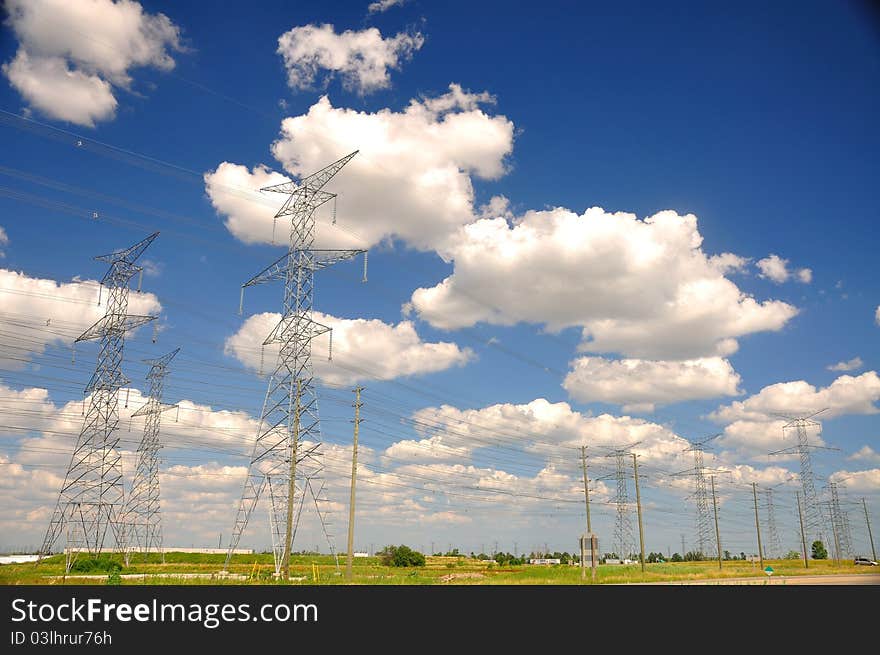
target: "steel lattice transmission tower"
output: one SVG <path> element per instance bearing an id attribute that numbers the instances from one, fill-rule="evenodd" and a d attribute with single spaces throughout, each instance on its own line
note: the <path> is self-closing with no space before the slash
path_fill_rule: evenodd
<path id="1" fill-rule="evenodd" d="M 159 358 L 142 360 L 151 366 L 146 376 L 150 383 L 149 401 L 133 413 L 132 417 L 145 416 L 145 425 L 142 440 L 137 450 L 138 458 L 130 492 L 127 499 L 123 522 L 124 535 L 123 542 L 126 566 L 133 552 L 143 552 L 145 560 L 151 550 L 160 553 L 164 564 L 163 540 L 160 510 L 160 491 L 158 474 L 159 464 L 159 451 L 162 447 L 159 434 L 162 413 L 179 406 L 162 403 L 165 379 L 169 372 L 168 365 L 181 349 L 177 349 Z"/>
<path id="2" fill-rule="evenodd" d="M 853 556 L 852 538 L 847 512 L 840 507 L 839 491 L 839 487 L 837 483 L 831 482 L 828 485 L 830 497 L 830 507 L 831 519 L 836 539 L 837 559 L 849 558 Z"/>
<path id="3" fill-rule="evenodd" d="M 795 429 L 797 437 L 797 445 L 773 452 L 769 455 L 797 454 L 800 462 L 800 477 L 803 497 L 804 529 L 809 543 L 815 540 L 820 540 L 827 544 L 825 539 L 826 529 L 826 520 L 823 516 L 821 506 L 815 486 L 815 478 L 812 465 L 812 450 L 823 447 L 809 444 L 808 427 L 819 427 L 821 424 L 812 418 L 828 408 L 813 413 L 807 416 L 796 417 L 784 415 L 777 415 L 789 421 L 783 426 L 783 431 L 787 429 Z"/>
<path id="4" fill-rule="evenodd" d="M 615 470 L 612 474 L 616 482 L 616 491 L 614 501 L 616 508 L 616 513 L 614 535 L 614 545 L 617 556 L 622 559 L 627 558 L 636 550 L 636 545 L 632 520 L 632 508 L 629 500 L 627 480 L 629 476 L 627 468 L 631 453 L 630 449 L 641 443 L 640 441 L 622 447 L 612 448 L 607 457 L 615 458 Z M 612 476 L 602 476 L 606 478 Z"/>
<path id="5" fill-rule="evenodd" d="M 777 527 L 774 501 L 772 488 L 764 489 L 767 517 L 768 545 L 769 549 L 768 553 L 771 558 L 777 558 L 783 556 L 782 549 Z"/>
<path id="6" fill-rule="evenodd" d="M 318 405 L 313 379 L 310 342 L 316 337 L 331 331 L 312 319 L 314 272 L 364 253 L 366 269 L 366 251 L 361 249 L 339 250 L 315 249 L 315 210 L 337 196 L 322 189 L 357 153 L 356 151 L 302 180 L 268 187 L 261 190 L 288 194 L 287 198 L 274 219 L 290 217 L 289 247 L 285 254 L 242 286 L 242 298 L 244 288 L 279 279 L 284 283 L 282 318 L 262 345 L 279 344 L 279 351 L 274 372 L 270 375 L 253 452 L 227 553 L 226 567 L 261 495 L 268 491 L 270 502 L 270 519 L 276 576 L 286 567 L 306 491 L 311 494 L 326 537 L 335 555 L 335 550 L 325 522 L 320 503 L 323 484 L 315 486 L 322 467 Z M 301 496 L 299 510 L 293 515 L 297 493 Z"/>
<path id="7" fill-rule="evenodd" d="M 121 367 L 126 332 L 154 320 L 155 316 L 127 315 L 130 279 L 143 269 L 134 263 L 160 233 L 156 232 L 133 246 L 110 254 L 98 256 L 95 260 L 109 263 L 110 267 L 100 283 L 99 304 L 103 287 L 107 287 L 108 295 L 104 316 L 77 338 L 76 342 L 100 339 L 100 348 L 96 368 L 85 390 L 83 427 L 77 440 L 55 509 L 40 550 L 40 558 L 50 553 L 58 539 L 64 534 L 66 542 L 66 566 L 68 571 L 80 552 L 85 551 L 94 557 L 102 551 L 108 526 L 112 531 L 118 546 L 120 537 L 120 514 L 124 505 L 121 456 L 117 448 L 119 437 L 117 433 L 119 420 L 118 403 L 119 390 L 129 382 L 122 372 Z"/>
<path id="8" fill-rule="evenodd" d="M 708 446 L 708 442 L 718 437 L 721 433 L 711 435 L 699 441 L 693 442 L 683 452 L 693 452 L 694 458 L 694 467 L 673 475 L 690 475 L 694 477 L 695 488 L 691 497 L 694 501 L 696 510 L 695 519 L 695 541 L 698 552 L 704 556 L 717 551 L 717 546 L 712 515 L 709 503 L 709 491 L 707 479 L 707 473 L 715 473 L 720 471 L 706 469 L 704 461 L 704 454 Z"/>

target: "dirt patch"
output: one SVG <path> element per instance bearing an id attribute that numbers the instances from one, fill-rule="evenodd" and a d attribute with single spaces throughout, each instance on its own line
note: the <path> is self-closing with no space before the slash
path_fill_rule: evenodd
<path id="1" fill-rule="evenodd" d="M 439 577 L 439 581 L 443 583 L 448 583 L 458 579 L 479 579 L 487 577 L 481 573 L 454 573 L 445 575 Z"/>

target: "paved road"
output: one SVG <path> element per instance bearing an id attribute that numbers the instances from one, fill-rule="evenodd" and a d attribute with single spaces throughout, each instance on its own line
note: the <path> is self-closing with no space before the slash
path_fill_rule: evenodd
<path id="1" fill-rule="evenodd" d="M 687 581 L 678 581 L 647 583 L 635 583 L 639 584 L 664 585 L 764 585 L 768 584 L 779 585 L 880 585 L 880 574 L 839 574 L 831 575 L 774 576 L 768 580 L 766 576 L 762 577 L 714 579 Z"/>

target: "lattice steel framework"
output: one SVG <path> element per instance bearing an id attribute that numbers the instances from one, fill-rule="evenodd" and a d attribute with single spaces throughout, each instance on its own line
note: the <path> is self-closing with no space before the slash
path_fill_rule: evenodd
<path id="1" fill-rule="evenodd" d="M 281 574 L 283 562 L 287 562 L 306 493 L 311 495 L 326 538 L 335 556 L 333 537 L 328 533 L 322 502 L 326 502 L 322 495 L 323 483 L 318 481 L 322 466 L 318 401 L 313 382 L 311 343 L 315 337 L 330 332 L 330 328 L 312 320 L 314 272 L 363 253 L 366 279 L 366 251 L 361 249 L 339 250 L 315 249 L 315 210 L 337 196 L 322 189 L 355 155 L 356 151 L 296 183 L 289 182 L 261 189 L 289 195 L 274 219 L 290 217 L 289 251 L 242 286 L 242 299 L 245 288 L 278 279 L 284 283 L 282 318 L 262 345 L 279 344 L 276 366 L 269 379 L 255 444 L 234 525 L 226 560 L 227 565 L 262 494 L 268 490 L 270 501 L 270 520 L 276 576 Z M 300 497 L 299 509 L 293 513 L 297 493 Z"/>
<path id="2" fill-rule="evenodd" d="M 852 558 L 854 552 L 852 544 L 852 537 L 848 517 L 846 511 L 841 508 L 839 496 L 839 487 L 837 483 L 832 482 L 828 484 L 830 499 L 830 511 L 832 523 L 836 537 L 835 547 L 837 550 L 837 555 L 838 559 Z"/>
<path id="3" fill-rule="evenodd" d="M 94 259 L 111 264 L 101 282 L 98 304 L 105 286 L 108 292 L 105 315 L 81 335 L 75 341 L 101 340 L 96 368 L 85 390 L 83 427 L 77 440 L 53 514 L 40 550 L 40 558 L 50 553 L 60 536 L 65 535 L 68 572 L 80 551 L 96 557 L 102 550 L 109 526 L 119 546 L 120 530 L 120 514 L 124 505 L 121 457 L 118 448 L 118 390 L 130 382 L 121 371 L 126 332 L 154 320 L 155 316 L 127 315 L 130 279 L 143 269 L 134 263 L 160 233 L 156 232 L 133 246 Z"/>
<path id="4" fill-rule="evenodd" d="M 122 539 L 126 565 L 130 563 L 131 555 L 135 552 L 142 552 L 146 561 L 149 551 L 160 553 L 164 564 L 163 538 L 160 512 L 159 451 L 162 447 L 159 435 L 162 413 L 179 406 L 162 402 L 165 379 L 169 372 L 168 365 L 181 348 L 176 349 L 159 358 L 142 360 L 151 366 L 145 378 L 151 383 L 148 401 L 132 414 L 132 418 L 142 416 L 146 418 L 142 439 L 137 450 L 138 458 L 130 492 L 125 507 Z"/>
<path id="5" fill-rule="evenodd" d="M 822 425 L 811 418 L 826 410 L 823 409 L 808 416 L 796 417 L 779 415 L 789 420 L 783 427 L 783 432 L 787 429 L 795 429 L 797 441 L 795 446 L 770 453 L 772 455 L 797 454 L 800 465 L 800 479 L 802 488 L 803 500 L 804 528 L 808 544 L 820 539 L 824 544 L 828 544 L 825 538 L 827 521 L 822 512 L 822 507 L 815 486 L 815 478 L 812 465 L 812 450 L 820 447 L 809 443 L 808 428 Z"/>
<path id="6" fill-rule="evenodd" d="M 773 489 L 764 489 L 766 509 L 768 538 L 767 539 L 767 556 L 770 558 L 778 558 L 783 556 L 782 549 L 777 527 L 773 491 Z"/>
<path id="7" fill-rule="evenodd" d="M 695 548 L 705 557 L 717 552 L 717 541 L 715 535 L 713 519 L 709 505 L 709 488 L 707 478 L 707 473 L 721 473 L 713 469 L 707 469 L 704 462 L 704 454 L 708 446 L 708 442 L 718 437 L 721 433 L 708 436 L 699 441 L 692 442 L 683 452 L 693 452 L 694 460 L 694 468 L 672 474 L 676 476 L 687 475 L 694 477 L 694 491 L 690 498 L 694 501 L 695 509 Z"/>
<path id="8" fill-rule="evenodd" d="M 630 449 L 642 442 L 636 442 L 623 447 L 611 449 L 611 453 L 606 456 L 615 458 L 615 471 L 613 475 L 616 482 L 616 490 L 614 500 L 616 511 L 614 534 L 614 542 L 615 554 L 620 558 L 627 558 L 637 550 L 632 518 L 633 509 L 628 496 L 628 486 L 627 482 L 629 475 L 627 468 L 630 461 Z"/>

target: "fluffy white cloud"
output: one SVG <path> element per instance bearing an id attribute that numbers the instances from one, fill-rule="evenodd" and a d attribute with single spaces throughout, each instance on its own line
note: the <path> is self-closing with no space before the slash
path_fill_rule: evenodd
<path id="1" fill-rule="evenodd" d="M 342 77 L 344 87 L 364 94 L 390 86 L 389 69 L 397 69 L 415 53 L 424 44 L 424 37 L 419 33 L 399 33 L 393 37 L 384 38 L 376 27 L 372 27 L 359 31 L 347 30 L 337 35 L 332 24 L 296 26 L 279 37 L 277 51 L 283 58 L 288 74 L 288 84 L 295 89 L 306 89 L 311 88 L 319 71 L 324 70 L 330 75 L 338 72 Z"/>
<path id="2" fill-rule="evenodd" d="M 529 212 L 512 222 L 502 218 L 478 220 L 462 228 L 442 253 L 454 262 L 454 273 L 434 287 L 415 290 L 411 303 L 420 317 L 439 327 L 451 329 L 485 322 L 508 325 L 523 321 L 546 325 L 551 331 L 571 326 L 583 326 L 584 350 L 595 352 L 619 352 L 632 357 L 651 359 L 689 359 L 730 354 L 737 349 L 737 337 L 760 331 L 781 329 L 797 312 L 796 308 L 778 300 L 758 301 L 743 292 L 720 271 L 725 267 L 704 254 L 696 217 L 666 210 L 642 220 L 629 213 L 609 213 L 595 206 L 580 215 L 562 208 Z"/>
<path id="3" fill-rule="evenodd" d="M 96 122 L 113 118 L 117 104 L 110 84 L 97 76 L 70 69 L 65 59 L 58 57 L 31 57 L 21 48 L 12 61 L 3 65 L 2 69 L 12 85 L 25 97 L 31 106 L 45 115 L 72 123 L 93 127 Z"/>
<path id="4" fill-rule="evenodd" d="M 808 268 L 803 268 L 795 270 L 790 270 L 788 266 L 790 262 L 786 259 L 780 258 L 777 254 L 772 254 L 767 257 L 758 261 L 756 264 L 760 271 L 759 277 L 767 278 L 778 284 L 784 283 L 795 276 L 801 283 L 810 283 L 812 280 L 812 271 Z"/>
<path id="5" fill-rule="evenodd" d="M 570 362 L 571 370 L 565 378 L 562 385 L 571 397 L 583 402 L 602 402 L 622 404 L 624 411 L 653 411 L 655 404 L 667 404 L 687 400 L 710 398 L 741 393 L 738 388 L 741 379 L 728 360 L 716 357 L 681 361 L 664 361 L 633 359 L 611 360 L 599 357 L 582 357 Z"/>
<path id="6" fill-rule="evenodd" d="M 880 398 L 880 376 L 873 370 L 857 376 L 841 375 L 827 387 L 817 388 L 802 380 L 778 383 L 764 387 L 759 392 L 743 401 L 735 401 L 729 405 L 720 407 L 709 415 L 711 419 L 721 423 L 727 423 L 739 420 L 764 421 L 777 419 L 776 414 L 796 416 L 828 407 L 828 411 L 822 413 L 819 418 L 826 419 L 847 414 L 872 414 L 880 412 L 875 404 Z"/>
<path id="7" fill-rule="evenodd" d="M 407 0 L 378 0 L 368 5 L 368 11 L 370 14 L 377 13 L 382 13 L 395 6 L 399 6 L 405 3 Z"/>
<path id="8" fill-rule="evenodd" d="M 848 471 L 844 470 L 833 473 L 829 476 L 829 481 L 839 483 L 845 485 L 846 489 L 856 492 L 867 493 L 877 493 L 880 488 L 880 468 L 857 471 Z"/>
<path id="9" fill-rule="evenodd" d="M 23 273 L 0 268 L 0 331 L 7 336 L 14 335 L 27 338 L 0 340 L 0 365 L 9 368 L 18 368 L 34 354 L 42 353 L 49 344 L 70 345 L 79 335 L 103 316 L 106 309 L 107 290 L 103 291 L 103 305 L 98 306 L 98 282 L 90 280 L 60 283 L 53 280 L 30 277 Z M 130 292 L 128 313 L 140 315 L 158 314 L 162 308 L 155 294 Z"/>
<path id="10" fill-rule="evenodd" d="M 849 360 L 839 362 L 833 365 L 830 365 L 826 368 L 831 371 L 843 372 L 856 370 L 863 367 L 864 363 L 860 357 L 857 356 Z"/>
<path id="11" fill-rule="evenodd" d="M 130 68 L 148 66 L 170 71 L 175 65 L 169 51 L 182 50 L 179 29 L 166 15 L 145 13 L 140 3 L 132 0 L 9 0 L 6 4 L 9 15 L 7 21 L 19 40 L 19 48 L 13 60 L 3 65 L 3 72 L 31 106 L 50 117 L 91 127 L 98 121 L 113 118 L 117 105 L 112 85 L 128 88 L 131 83 Z"/>
<path id="12" fill-rule="evenodd" d="M 542 398 L 526 404 L 498 404 L 478 409 L 463 410 L 447 405 L 436 408 L 423 408 L 412 415 L 418 429 L 427 441 L 440 438 L 445 445 L 467 448 L 471 450 L 499 445 L 520 447 L 530 452 L 557 455 L 559 446 L 577 447 L 583 445 L 605 448 L 616 447 L 638 441 L 642 443 L 633 451 L 650 461 L 679 461 L 689 443 L 664 426 L 641 419 L 625 416 L 619 417 L 606 414 L 591 416 L 573 410 L 567 402 L 552 403 Z M 433 454 L 425 447 L 424 452 L 426 461 L 433 459 Z"/>
<path id="13" fill-rule="evenodd" d="M 848 460 L 853 461 L 863 461 L 871 463 L 880 463 L 880 453 L 875 452 L 869 445 L 864 445 L 863 447 L 851 455 L 847 457 Z"/>
<path id="14" fill-rule="evenodd" d="M 712 420 L 726 425 L 720 444 L 736 449 L 739 453 L 766 453 L 792 446 L 794 442 L 793 430 L 782 430 L 787 421 L 776 414 L 795 416 L 829 408 L 817 417 L 817 421 L 828 419 L 847 414 L 873 414 L 879 411 L 875 404 L 880 398 L 880 378 L 873 370 L 856 377 L 845 375 L 839 377 L 827 387 L 818 389 L 804 380 L 772 384 L 743 401 L 736 401 L 728 405 L 720 407 L 709 415 Z M 815 426 L 811 429 L 811 441 L 817 445 L 822 445 L 820 434 L 822 428 Z"/>
<path id="15" fill-rule="evenodd" d="M 368 247 L 396 237 L 419 249 L 430 250 L 442 244 L 460 226 L 474 220 L 472 176 L 495 180 L 505 172 L 504 158 L 512 151 L 514 126 L 505 116 L 490 116 L 476 106 L 490 98 L 484 94 L 471 94 L 452 84 L 448 93 L 438 97 L 412 101 L 401 113 L 385 109 L 373 113 L 333 107 L 324 96 L 305 114 L 283 120 L 280 137 L 272 146 L 273 153 L 290 175 L 301 176 L 313 173 L 357 148 L 361 151 L 339 174 L 338 224 L 333 226 L 327 218 L 331 209 L 329 203 L 322 208 L 316 232 L 316 248 Z M 226 225 L 233 235 L 247 243 L 272 243 L 274 213 L 284 199 L 273 194 L 256 195 L 255 190 L 287 179 L 261 165 L 249 171 L 246 167 L 226 162 L 205 175 L 206 190 L 216 210 L 226 216 Z M 285 242 L 289 226 L 279 225 L 277 238 Z"/>
<path id="16" fill-rule="evenodd" d="M 329 336 L 322 336 L 312 341 L 314 373 L 327 383 L 344 384 L 373 379 L 387 380 L 399 377 L 429 373 L 464 365 L 474 358 L 473 351 L 450 342 L 427 343 L 421 340 L 411 321 L 403 321 L 393 326 L 376 319 L 342 319 L 315 311 L 313 317 L 318 323 L 333 328 L 332 360 L 328 360 L 330 343 Z M 225 341 L 225 351 L 252 369 L 259 370 L 263 360 L 263 369 L 267 374 L 274 366 L 278 352 L 278 344 L 262 347 L 262 343 L 275 328 L 282 317 L 276 313 L 262 313 L 250 316 L 238 331 Z"/>

